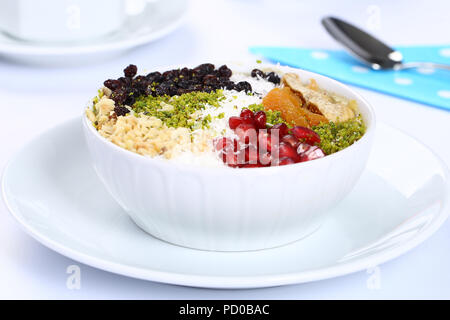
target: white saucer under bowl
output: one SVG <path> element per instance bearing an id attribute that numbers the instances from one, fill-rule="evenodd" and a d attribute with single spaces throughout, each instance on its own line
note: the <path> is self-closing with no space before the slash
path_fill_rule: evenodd
<path id="1" fill-rule="evenodd" d="M 167 283 L 200 287 L 223 288 L 255 288 L 298 283 L 334 277 L 361 270 L 384 262 L 398 256 L 422 242 L 442 225 L 449 213 L 449 181 L 447 168 L 430 150 L 409 136 L 383 124 L 378 125 L 374 146 L 366 169 L 353 191 L 335 208 L 321 228 L 308 238 L 279 248 L 248 252 L 209 252 L 175 246 L 152 237 L 137 227 L 106 191 L 93 169 L 82 133 L 81 120 L 77 118 L 39 135 L 12 158 L 4 173 L 2 187 L 4 199 L 11 213 L 27 233 L 46 246 L 64 255 L 97 268 L 132 277 Z"/>
<path id="2" fill-rule="evenodd" d="M 53 64 L 57 65 L 62 64 L 66 65 L 71 64 L 76 64 L 97 59 L 102 58 L 108 55 L 114 55 L 137 46 L 145 44 L 158 39 L 174 31 L 184 20 L 188 11 L 188 0 L 171 0 L 170 3 L 162 1 L 149 2 L 145 10 L 138 15 L 128 17 L 121 30 L 110 35 L 89 42 L 67 45 L 29 42 L 13 38 L 6 34 L 0 32 L 0 54 L 11 60 L 28 63 L 49 65 Z"/>

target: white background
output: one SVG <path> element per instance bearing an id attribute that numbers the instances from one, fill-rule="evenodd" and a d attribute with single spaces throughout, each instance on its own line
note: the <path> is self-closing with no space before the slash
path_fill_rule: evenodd
<path id="1" fill-rule="evenodd" d="M 165 38 L 117 57 L 83 66 L 48 68 L 15 64 L 0 58 L 0 170 L 4 167 L 11 154 L 37 133 L 65 120 L 79 115 L 83 107 L 104 79 L 118 76 L 126 65 L 133 63 L 149 70 L 160 65 L 182 64 L 193 61 L 204 62 L 216 59 L 252 59 L 247 50 L 250 45 L 277 45 L 334 48 L 338 47 L 324 31 L 319 22 L 321 17 L 328 14 L 339 16 L 365 27 L 391 44 L 450 44 L 449 1 L 438 1 L 375 1 L 273 1 L 253 0 L 193 1 L 187 21 L 181 28 Z M 23 232 L 8 214 L 4 204 L 0 202 L 0 298 L 65 298 L 202 299 L 288 299 L 351 298 L 450 298 L 450 220 L 426 242 L 401 257 L 380 266 L 381 286 L 378 290 L 369 289 L 367 284 L 370 274 L 365 271 L 334 279 L 305 284 L 254 290 L 205 290 L 147 282 L 116 275 L 86 266 L 64 257 L 39 244 Z M 379 120 L 402 129 L 427 144 L 450 165 L 450 113 L 365 90 L 356 89 L 375 106 Z M 81 269 L 81 290 L 66 289 L 66 267 L 78 263 Z M 373 9 L 372 4 L 380 8 L 380 25 L 373 24 Z"/>

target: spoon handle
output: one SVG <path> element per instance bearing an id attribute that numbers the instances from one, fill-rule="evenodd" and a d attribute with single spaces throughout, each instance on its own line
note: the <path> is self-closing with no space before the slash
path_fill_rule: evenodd
<path id="1" fill-rule="evenodd" d="M 394 70 L 401 70 L 414 68 L 429 69 L 442 69 L 450 71 L 450 65 L 436 63 L 430 62 L 406 62 L 408 63 L 403 63 L 397 64 L 394 66 Z"/>
<path id="2" fill-rule="evenodd" d="M 357 27 L 347 22 L 335 17 L 328 16 L 322 19 L 322 24 L 331 36 L 349 50 L 351 53 L 371 66 L 373 65 L 377 65 L 384 69 L 388 69 L 392 68 L 402 60 L 400 55 L 400 60 L 396 59 L 391 59 L 390 55 L 397 52 L 376 38 Z"/>

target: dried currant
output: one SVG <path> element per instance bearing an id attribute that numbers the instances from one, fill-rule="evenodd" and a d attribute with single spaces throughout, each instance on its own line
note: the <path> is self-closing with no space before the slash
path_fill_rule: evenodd
<path id="1" fill-rule="evenodd" d="M 154 83 L 153 82 L 157 83 L 161 82 L 162 78 L 162 76 L 160 72 L 156 71 L 156 72 L 149 73 L 146 77 L 150 83 Z"/>
<path id="2" fill-rule="evenodd" d="M 218 70 L 219 76 L 221 77 L 230 78 L 232 74 L 232 70 L 227 67 L 226 65 L 222 65 Z"/>
<path id="3" fill-rule="evenodd" d="M 135 76 L 137 72 L 137 66 L 132 64 L 129 65 L 129 66 L 124 69 L 124 73 L 125 77 L 131 78 Z"/>
<path id="4" fill-rule="evenodd" d="M 236 91 L 240 91 L 251 92 L 252 90 L 251 84 L 246 81 L 242 81 L 235 84 L 235 89 Z"/>
<path id="5" fill-rule="evenodd" d="M 264 72 L 258 69 L 253 69 L 251 72 L 251 77 L 256 77 L 265 78 L 266 76 Z"/>
<path id="6" fill-rule="evenodd" d="M 273 72 L 271 72 L 266 75 L 266 77 L 267 81 L 271 82 L 275 84 L 280 84 L 281 80 L 279 76 Z"/>
<path id="7" fill-rule="evenodd" d="M 105 81 L 104 82 L 104 86 L 113 91 L 117 89 L 122 85 L 120 81 L 119 80 L 109 79 Z"/>
<path id="8" fill-rule="evenodd" d="M 215 67 L 213 64 L 209 63 L 205 63 L 200 65 L 195 68 L 194 67 L 194 71 L 199 71 L 199 73 L 204 74 L 212 73 L 214 71 Z"/>
<path id="9" fill-rule="evenodd" d="M 219 83 L 219 79 L 215 75 L 211 74 L 208 74 L 203 77 L 203 84 L 210 86 L 214 86 L 218 84 Z"/>
<path id="10" fill-rule="evenodd" d="M 130 112 L 126 107 L 122 106 L 115 106 L 114 111 L 117 116 L 124 116 Z"/>
<path id="11" fill-rule="evenodd" d="M 127 98 L 127 92 L 125 89 L 121 88 L 119 88 L 119 89 L 113 92 L 111 96 L 111 98 L 115 103 L 117 105 L 123 105 L 125 102 Z"/>

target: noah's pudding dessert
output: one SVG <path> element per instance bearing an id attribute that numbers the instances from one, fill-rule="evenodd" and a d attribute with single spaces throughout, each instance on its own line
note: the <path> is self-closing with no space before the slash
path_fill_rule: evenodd
<path id="1" fill-rule="evenodd" d="M 333 211 L 329 211 L 351 191 L 363 171 L 370 152 L 375 126 L 375 118 L 372 108 L 363 98 L 339 82 L 304 70 L 258 63 L 250 66 L 235 64 L 230 68 L 224 65 L 203 64 L 193 69 L 180 67 L 174 70 L 149 72 L 145 75 L 137 75 L 137 66 L 131 65 L 124 70 L 125 77 L 107 80 L 83 118 L 83 130 L 95 170 L 109 193 L 140 228 L 155 237 L 177 245 L 199 249 L 226 251 L 254 250 L 277 247 L 305 237 L 315 231 Z"/>
<path id="2" fill-rule="evenodd" d="M 296 73 L 286 72 L 277 67 L 251 70 L 247 72 L 234 72 L 225 65 L 219 67 L 206 63 L 192 69 L 184 68 L 138 75 L 136 66 L 130 65 L 124 71 L 124 78 L 106 80 L 103 87 L 93 101 L 93 105 L 86 110 L 87 116 L 97 130 L 104 138 L 125 149 L 146 156 L 165 159 L 169 161 L 219 167 L 248 168 L 287 165 L 321 158 L 350 146 L 365 134 L 365 126 L 355 101 L 321 89 L 314 79 L 301 79 Z"/>

